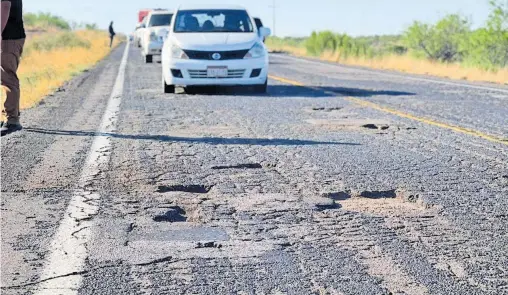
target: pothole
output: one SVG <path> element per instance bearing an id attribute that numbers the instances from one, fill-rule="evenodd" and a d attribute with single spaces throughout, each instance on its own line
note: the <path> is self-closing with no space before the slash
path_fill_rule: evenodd
<path id="1" fill-rule="evenodd" d="M 326 193 L 322 195 L 325 198 L 331 199 L 337 201 L 344 201 L 353 198 L 379 199 L 394 199 L 398 197 L 397 190 L 388 190 L 386 191 L 369 191 L 355 192 L 345 191 Z"/>
<path id="2" fill-rule="evenodd" d="M 353 211 L 378 214 L 419 214 L 422 210 L 431 209 L 439 210 L 438 206 L 430 205 L 424 203 L 419 194 L 413 193 L 404 189 L 394 189 L 390 190 L 360 191 L 343 191 L 326 193 L 322 194 L 322 197 L 335 201 L 343 209 Z"/>
<path id="3" fill-rule="evenodd" d="M 209 192 L 213 187 L 212 185 L 173 185 L 169 186 L 163 185 L 159 185 L 158 188 L 157 192 L 159 193 L 178 192 L 185 192 L 190 193 L 205 194 Z"/>
<path id="4" fill-rule="evenodd" d="M 336 203 L 334 199 L 323 197 L 311 197 L 313 198 L 309 198 L 305 199 L 306 202 L 314 206 L 317 211 L 321 211 L 335 209 L 339 209 L 340 205 Z"/>
<path id="5" fill-rule="evenodd" d="M 222 245 L 216 242 L 198 242 L 196 246 L 197 249 L 204 248 L 215 248 L 219 249 L 222 248 Z"/>
<path id="6" fill-rule="evenodd" d="M 323 194 L 323 197 L 331 199 L 337 201 L 342 201 L 350 199 L 352 197 L 350 193 L 346 192 L 333 192 L 331 193 L 327 193 Z"/>
<path id="7" fill-rule="evenodd" d="M 356 130 L 360 129 L 379 130 L 387 130 L 393 125 L 390 121 L 378 119 L 371 119 L 349 118 L 344 118 L 340 119 L 313 119 L 305 120 L 310 124 L 325 128 L 332 130 L 349 129 Z"/>
<path id="8" fill-rule="evenodd" d="M 359 194 L 359 198 L 360 197 L 371 199 L 392 199 L 397 198 L 397 193 L 395 189 L 394 190 L 380 191 L 364 191 Z"/>
<path id="9" fill-rule="evenodd" d="M 315 107 L 311 109 L 314 111 L 319 111 L 328 112 L 337 111 L 343 109 L 342 107 L 328 107 L 330 108 L 322 107 Z"/>
<path id="10" fill-rule="evenodd" d="M 169 210 L 164 213 L 153 217 L 153 221 L 158 222 L 172 222 L 170 223 L 177 222 L 185 222 L 187 221 L 186 212 L 185 210 L 178 206 L 174 206 L 169 208 L 167 209 Z"/>
<path id="11" fill-rule="evenodd" d="M 214 170 L 218 170 L 237 169 L 259 169 L 263 168 L 261 164 L 257 163 L 249 163 L 245 164 L 241 164 L 225 166 L 213 166 L 212 169 Z"/>
<path id="12" fill-rule="evenodd" d="M 367 129 L 378 130 L 386 130 L 390 128 L 388 125 L 384 125 L 370 124 L 367 124 L 360 126 Z"/>

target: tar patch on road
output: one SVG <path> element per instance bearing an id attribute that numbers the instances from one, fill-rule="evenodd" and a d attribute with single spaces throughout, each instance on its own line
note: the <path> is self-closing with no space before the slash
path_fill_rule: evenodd
<path id="1" fill-rule="evenodd" d="M 180 192 L 192 193 L 201 194 L 205 194 L 209 192 L 213 187 L 212 185 L 173 185 L 169 186 L 163 185 L 159 185 L 158 188 L 157 193 Z"/>
<path id="2" fill-rule="evenodd" d="M 238 169 L 259 169 L 263 168 L 261 164 L 257 163 L 253 163 L 251 164 L 242 164 L 226 166 L 214 166 L 210 169 L 217 170 Z"/>

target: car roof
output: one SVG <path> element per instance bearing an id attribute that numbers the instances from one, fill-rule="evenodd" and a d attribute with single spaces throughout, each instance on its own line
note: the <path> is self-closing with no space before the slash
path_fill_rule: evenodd
<path id="1" fill-rule="evenodd" d="M 153 10 L 149 13 L 152 15 L 163 14 L 172 14 L 175 12 L 171 10 Z"/>
<path id="2" fill-rule="evenodd" d="M 179 6 L 178 10 L 201 10 L 214 9 L 235 10 L 246 10 L 246 8 L 238 5 L 222 4 L 200 4 L 202 5 L 196 4 L 184 4 L 180 6 Z"/>

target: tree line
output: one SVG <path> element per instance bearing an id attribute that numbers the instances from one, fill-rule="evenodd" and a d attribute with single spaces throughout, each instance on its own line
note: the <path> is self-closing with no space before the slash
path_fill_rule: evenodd
<path id="1" fill-rule="evenodd" d="M 303 39 L 286 38 L 270 40 L 278 44 L 289 44 L 304 47 L 308 54 L 318 56 L 326 52 L 336 54 L 342 58 L 356 57 L 367 58 L 374 58 L 389 55 L 404 55 L 409 54 L 418 58 L 423 58 L 433 61 L 447 63 L 458 63 L 490 70 L 495 70 L 508 67 L 508 1 L 504 4 L 499 0 L 491 0 L 489 3 L 491 8 L 489 17 L 485 24 L 479 28 L 473 28 L 471 20 L 467 17 L 459 14 L 447 15 L 435 23 L 425 23 L 416 21 L 400 35 L 353 37 L 346 34 L 339 34 L 329 31 L 313 32 L 310 37 Z"/>

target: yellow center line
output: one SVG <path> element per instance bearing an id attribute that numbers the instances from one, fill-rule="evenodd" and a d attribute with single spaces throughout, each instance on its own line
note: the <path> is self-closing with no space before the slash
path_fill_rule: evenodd
<path id="1" fill-rule="evenodd" d="M 417 116 L 384 106 L 362 99 L 351 97 L 344 98 L 349 101 L 365 107 L 369 107 L 380 111 L 388 113 L 404 118 L 410 119 L 430 125 L 454 131 L 455 132 L 477 137 L 493 142 L 502 144 L 508 146 L 508 139 L 501 138 L 475 130 L 446 123 L 427 118 Z M 269 78 L 280 82 L 296 86 L 308 88 L 321 91 L 323 90 L 316 87 L 307 86 L 302 83 L 285 78 L 269 75 Z M 325 91 L 327 93 L 335 95 L 337 94 L 330 91 Z"/>

